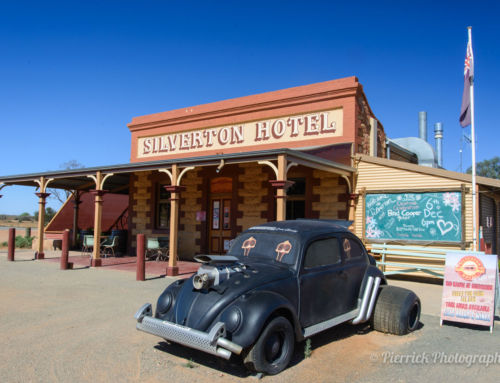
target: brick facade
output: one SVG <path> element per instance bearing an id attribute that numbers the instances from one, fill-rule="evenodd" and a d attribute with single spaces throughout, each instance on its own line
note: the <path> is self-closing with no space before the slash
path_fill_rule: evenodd
<path id="1" fill-rule="evenodd" d="M 313 195 L 317 197 L 313 200 L 312 205 L 313 212 L 318 212 L 319 216 L 316 218 L 325 219 L 347 219 L 347 185 L 343 178 L 338 175 L 318 170 L 313 170 L 313 176 L 315 181 L 313 185 Z"/>
<path id="2" fill-rule="evenodd" d="M 237 232 L 242 232 L 248 228 L 262 223 L 268 221 L 267 216 L 269 208 L 268 206 L 269 192 L 268 184 L 269 176 L 264 170 L 262 166 L 255 163 L 239 164 L 239 166 L 242 171 L 238 178 L 238 194 L 237 217 Z"/>
<path id="3" fill-rule="evenodd" d="M 233 187 L 237 189 L 234 194 L 235 236 L 250 227 L 275 219 L 276 191 L 268 182 L 275 178 L 274 172 L 267 166 L 254 163 L 243 163 L 229 170 L 235 181 Z M 186 173 L 180 183 L 186 188 L 180 194 L 178 254 L 181 260 L 192 260 L 194 255 L 208 251 L 206 241 L 208 222 L 197 221 L 197 212 L 206 211 L 206 218 L 209 219 L 208 204 L 210 179 L 221 176 L 210 168 L 197 168 Z M 306 218 L 343 219 L 347 218 L 347 186 L 341 177 L 331 173 L 299 166 L 290 168 L 289 178 L 304 178 L 306 182 Z M 131 178 L 130 213 L 129 227 L 131 254 L 135 253 L 137 234 L 141 233 L 147 236 L 169 236 L 168 229 L 159 230 L 154 228 L 157 186 L 168 182 L 165 174 L 153 171 L 136 172 Z"/>
<path id="4" fill-rule="evenodd" d="M 186 189 L 181 192 L 181 201 L 179 215 L 180 217 L 178 251 L 180 257 L 184 260 L 191 260 L 197 254 L 201 253 L 200 244 L 201 234 L 197 227 L 199 223 L 196 219 L 196 213 L 202 210 L 201 198 L 203 193 L 201 187 L 203 180 L 199 175 L 200 170 L 196 169 L 187 172 L 182 178 L 181 183 Z"/>
<path id="5" fill-rule="evenodd" d="M 139 233 L 144 234 L 147 236 L 152 234 L 152 227 L 151 204 L 153 194 L 151 177 L 152 173 L 150 170 L 145 172 L 138 172 L 131 176 L 130 203 L 131 210 L 130 219 L 129 231 L 131 238 L 130 244 L 132 249 L 135 251 L 136 247 L 136 237 Z"/>

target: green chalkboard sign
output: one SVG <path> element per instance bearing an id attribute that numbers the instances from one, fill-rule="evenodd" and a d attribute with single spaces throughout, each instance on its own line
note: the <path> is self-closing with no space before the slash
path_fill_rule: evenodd
<path id="1" fill-rule="evenodd" d="M 462 199 L 461 192 L 424 192 L 422 193 L 394 193 L 366 194 L 365 207 L 365 240 L 373 240 L 423 241 L 428 242 L 462 242 Z"/>

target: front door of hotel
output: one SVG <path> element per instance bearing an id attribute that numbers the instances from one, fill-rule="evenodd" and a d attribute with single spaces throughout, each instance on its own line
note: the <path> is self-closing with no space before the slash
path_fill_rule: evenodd
<path id="1" fill-rule="evenodd" d="M 230 242 L 232 239 L 232 213 L 231 209 L 232 195 L 232 179 L 228 177 L 219 177 L 211 180 L 210 184 L 209 219 L 209 246 L 210 254 L 225 254 L 229 248 Z"/>

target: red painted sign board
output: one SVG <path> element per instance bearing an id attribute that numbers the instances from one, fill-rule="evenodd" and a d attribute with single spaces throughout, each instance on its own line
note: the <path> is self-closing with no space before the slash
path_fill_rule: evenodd
<path id="1" fill-rule="evenodd" d="M 443 320 L 466 323 L 477 325 L 488 326 L 492 329 L 495 311 L 495 294 L 498 277 L 498 266 L 497 255 L 492 254 L 462 253 L 447 253 L 446 257 L 441 312 L 441 324 Z"/>

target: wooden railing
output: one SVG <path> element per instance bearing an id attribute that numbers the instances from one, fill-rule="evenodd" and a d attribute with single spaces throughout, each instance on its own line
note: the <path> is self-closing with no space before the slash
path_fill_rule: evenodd
<path id="1" fill-rule="evenodd" d="M 389 275 L 422 272 L 443 279 L 446 254 L 450 252 L 477 255 L 485 253 L 482 252 L 465 251 L 441 248 L 382 244 L 371 244 L 367 247 L 371 253 L 377 257 L 377 265 L 383 271 L 385 275 Z"/>

